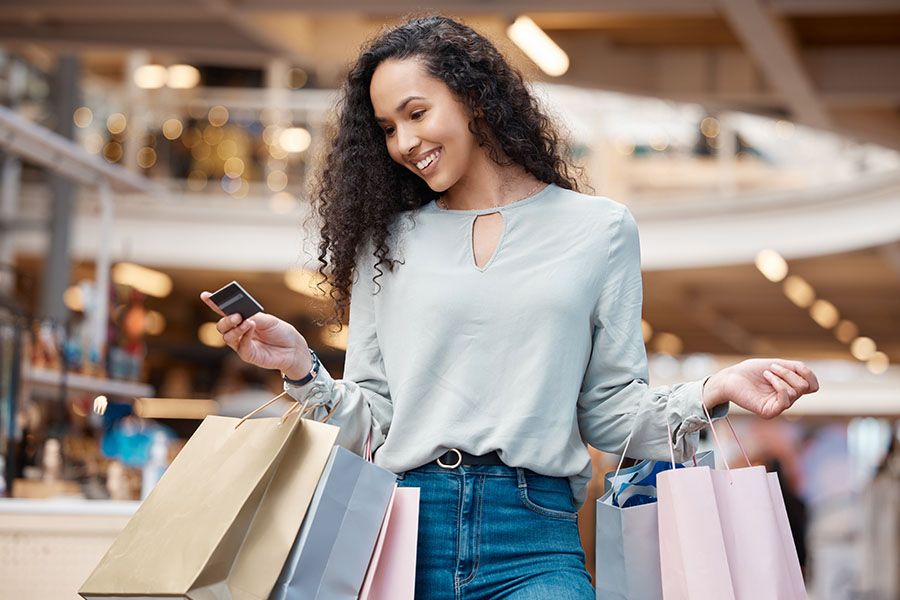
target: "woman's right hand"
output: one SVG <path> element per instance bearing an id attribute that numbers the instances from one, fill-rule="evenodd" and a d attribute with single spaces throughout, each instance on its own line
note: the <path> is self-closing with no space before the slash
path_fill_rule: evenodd
<path id="1" fill-rule="evenodd" d="M 210 300 L 211 292 L 203 291 L 200 295 L 201 300 L 222 317 L 216 324 L 216 328 L 223 336 L 225 343 L 236 352 L 243 361 L 266 369 L 278 369 L 290 377 L 292 373 L 308 373 L 312 367 L 312 363 L 306 340 L 292 325 L 272 315 L 260 312 L 253 315 L 244 321 L 239 314 L 226 315 Z"/>

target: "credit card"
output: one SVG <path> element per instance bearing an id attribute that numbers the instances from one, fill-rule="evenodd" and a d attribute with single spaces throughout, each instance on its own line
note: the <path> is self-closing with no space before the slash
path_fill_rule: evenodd
<path id="1" fill-rule="evenodd" d="M 255 314 L 264 310 L 261 304 L 254 299 L 242 286 L 235 281 L 232 281 L 215 292 L 211 296 L 211 300 L 227 315 L 239 313 L 243 320 Z"/>

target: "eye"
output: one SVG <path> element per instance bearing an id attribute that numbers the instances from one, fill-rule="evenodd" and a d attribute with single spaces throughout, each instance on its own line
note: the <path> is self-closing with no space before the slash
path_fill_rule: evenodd
<path id="1" fill-rule="evenodd" d="M 426 111 L 425 110 L 421 110 L 411 114 L 412 118 L 417 119 L 417 117 L 421 117 Z"/>
<path id="2" fill-rule="evenodd" d="M 384 133 L 386 136 L 390 136 L 393 130 L 393 129 L 389 127 L 383 129 Z"/>

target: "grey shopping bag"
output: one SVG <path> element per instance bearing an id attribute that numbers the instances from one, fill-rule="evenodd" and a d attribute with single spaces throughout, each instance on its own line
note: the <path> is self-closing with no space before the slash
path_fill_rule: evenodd
<path id="1" fill-rule="evenodd" d="M 396 475 L 337 445 L 332 451 L 293 546 L 269 600 L 355 600 L 360 590 L 396 481 Z"/>
<path id="2" fill-rule="evenodd" d="M 596 596 L 598 600 L 662 600 L 662 595 L 657 506 L 656 502 L 621 508 L 613 502 L 613 493 L 620 489 L 621 484 L 652 470 L 654 461 L 641 461 L 633 466 L 605 476 L 607 490 L 596 503 Z M 696 464 L 714 467 L 714 456 L 712 450 L 696 455 Z M 655 496 L 655 488 L 648 486 L 635 486 L 642 494 Z M 691 467 L 695 464 L 693 460 L 684 464 Z"/>

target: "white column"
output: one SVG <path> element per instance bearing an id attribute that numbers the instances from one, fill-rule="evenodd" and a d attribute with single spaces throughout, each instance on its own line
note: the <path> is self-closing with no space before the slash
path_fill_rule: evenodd
<path id="1" fill-rule="evenodd" d="M 108 182 L 104 180 L 98 186 L 100 221 L 99 242 L 95 265 L 96 299 L 96 304 L 94 316 L 95 320 L 92 324 L 92 339 L 90 361 L 95 364 L 103 364 L 106 351 L 107 324 L 109 311 L 109 301 L 111 240 L 113 223 L 113 200 L 112 191 Z"/>
<path id="2" fill-rule="evenodd" d="M 265 76 L 266 92 L 265 112 L 263 122 L 264 126 L 273 125 L 280 127 L 288 126 L 293 122 L 292 113 L 288 110 L 290 90 L 290 63 L 284 59 L 278 58 L 267 63 Z M 271 155 L 266 158 L 264 173 L 266 180 L 272 171 L 287 171 L 287 159 L 274 159 Z"/>
<path id="3" fill-rule="evenodd" d="M 126 103 L 123 109 L 127 122 L 124 138 L 124 149 L 122 165 L 129 170 L 138 171 L 137 155 L 143 144 L 143 139 L 146 133 L 148 108 L 146 100 L 146 92 L 135 83 L 134 75 L 137 68 L 150 63 L 150 54 L 146 51 L 141 50 L 128 53 L 125 75 L 126 79 L 124 83 Z"/>
<path id="4" fill-rule="evenodd" d="M 12 153 L 6 153 L 3 158 L 0 185 L 0 225 L 3 229 L 0 238 L 0 264 L 9 265 L 13 263 L 15 258 L 14 235 L 15 220 L 18 213 L 22 163 L 20 159 Z M 15 108 L 25 87 L 26 68 L 19 60 L 12 59 L 8 67 L 8 96 L 10 100 L 11 108 Z M 13 273 L 5 268 L 0 268 L 0 295 L 7 295 L 12 293 L 15 279 Z"/>
<path id="5" fill-rule="evenodd" d="M 727 114 L 721 114 L 716 116 L 720 124 L 720 128 L 716 150 L 718 173 L 718 191 L 723 196 L 732 196 L 737 193 L 736 154 L 737 143 L 735 131 Z"/>

